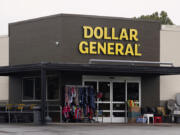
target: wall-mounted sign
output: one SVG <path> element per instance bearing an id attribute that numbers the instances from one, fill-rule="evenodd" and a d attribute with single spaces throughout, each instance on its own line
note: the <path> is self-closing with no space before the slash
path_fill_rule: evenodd
<path id="1" fill-rule="evenodd" d="M 126 55 L 133 56 L 142 56 L 142 53 L 139 52 L 140 44 L 137 42 L 139 41 L 138 34 L 138 30 L 133 28 L 127 29 L 126 28 L 116 29 L 114 27 L 110 28 L 106 27 L 94 27 L 94 28 L 90 26 L 83 26 L 83 38 L 86 40 L 81 41 L 79 44 L 79 52 L 82 54 L 86 54 L 101 55 L 99 54 L 107 55 L 111 55 L 128 56 Z"/>

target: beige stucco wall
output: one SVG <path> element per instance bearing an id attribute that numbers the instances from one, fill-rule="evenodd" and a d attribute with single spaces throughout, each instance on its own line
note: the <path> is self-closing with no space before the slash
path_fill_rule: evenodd
<path id="1" fill-rule="evenodd" d="M 9 65 L 9 41 L 8 36 L 0 36 L 0 66 L 5 66 Z M 9 82 L 9 78 L 7 77 L 1 77 L 0 75 L 0 102 L 7 102 L 8 100 Z"/>
<path id="2" fill-rule="evenodd" d="M 160 36 L 160 61 L 163 62 L 171 62 L 176 66 L 180 66 L 180 26 L 173 26 L 163 25 L 161 29 Z M 174 99 L 176 93 L 180 93 L 180 75 L 174 75 L 172 76 L 161 76 L 160 79 L 160 99 L 163 100 Z"/>

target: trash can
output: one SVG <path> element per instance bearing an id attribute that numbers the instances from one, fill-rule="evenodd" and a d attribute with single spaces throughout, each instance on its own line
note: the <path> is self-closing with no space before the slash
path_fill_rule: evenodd
<path id="1" fill-rule="evenodd" d="M 35 106 L 31 109 L 33 109 L 33 123 L 36 124 L 40 124 L 41 119 L 40 110 L 41 109 L 40 106 Z"/>

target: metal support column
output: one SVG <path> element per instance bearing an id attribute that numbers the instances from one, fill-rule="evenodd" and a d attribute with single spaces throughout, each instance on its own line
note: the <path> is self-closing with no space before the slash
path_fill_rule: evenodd
<path id="1" fill-rule="evenodd" d="M 46 102 L 46 71 L 42 66 L 41 68 L 41 123 L 43 126 L 46 122 L 45 119 L 46 105 L 47 105 Z"/>

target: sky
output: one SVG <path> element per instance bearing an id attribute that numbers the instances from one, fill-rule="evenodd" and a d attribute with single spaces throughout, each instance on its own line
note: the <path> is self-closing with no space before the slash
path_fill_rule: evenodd
<path id="1" fill-rule="evenodd" d="M 151 14 L 156 11 L 160 12 L 162 10 L 166 11 L 171 19 L 176 25 L 180 25 L 180 0 L 0 0 L 0 35 L 7 35 L 8 33 L 8 23 L 10 23 L 39 17 L 57 14 L 64 13 L 77 14 L 96 15 L 105 16 L 122 17 L 129 18 L 137 16 Z"/>

